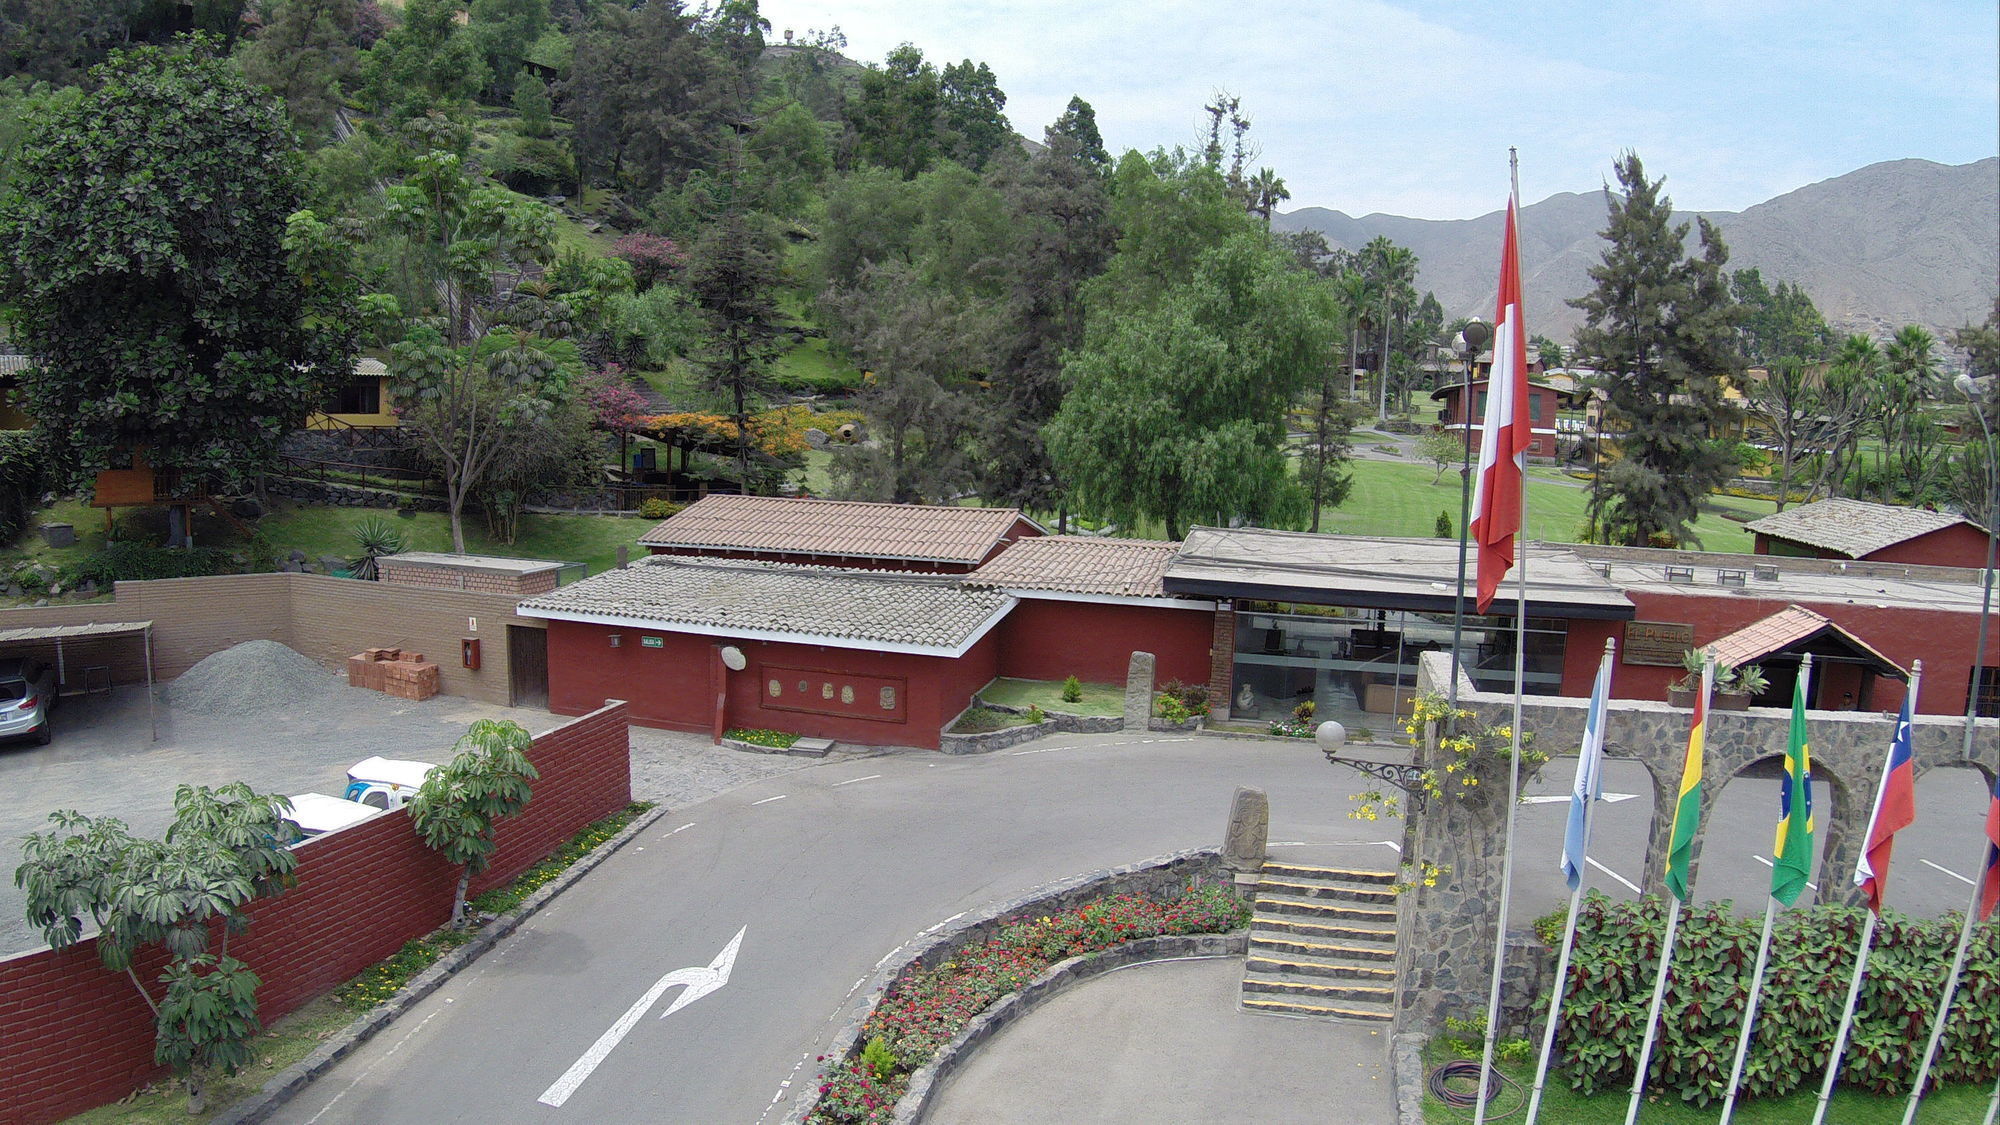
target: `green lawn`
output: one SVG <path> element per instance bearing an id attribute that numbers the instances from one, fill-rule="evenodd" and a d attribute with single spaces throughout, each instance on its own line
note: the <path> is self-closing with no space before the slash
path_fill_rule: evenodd
<path id="1" fill-rule="evenodd" d="M 1013 707 L 1039 706 L 1046 711 L 1088 716 L 1117 717 L 1123 714 L 1124 685 L 1082 683 L 1083 697 L 1082 702 L 1072 703 L 1061 700 L 1062 683 L 1058 681 L 1036 681 L 999 677 L 979 693 L 989 703 Z"/>
<path id="2" fill-rule="evenodd" d="M 645 553 L 633 544 L 656 521 L 608 516 L 529 515 L 522 515 L 518 539 L 512 544 L 498 543 L 487 534 L 483 517 L 469 513 L 464 522 L 468 553 L 586 563 L 593 574 L 615 567 L 617 546 L 632 546 L 632 558 Z M 419 513 L 402 517 L 389 509 L 308 507 L 283 505 L 260 522 L 280 557 L 292 549 L 302 550 L 313 560 L 322 555 L 351 555 L 355 550 L 352 527 L 370 517 L 383 519 L 404 533 L 408 550 L 451 551 L 449 521 L 443 513 Z"/>
<path id="3" fill-rule="evenodd" d="M 1427 537 L 1433 533 L 1439 511 L 1447 513 L 1455 533 L 1460 515 L 1461 493 L 1457 470 L 1448 468 L 1433 484 L 1434 468 L 1427 464 L 1358 459 L 1351 464 L 1354 488 L 1341 507 L 1322 510 L 1321 530 L 1348 534 Z M 1556 542 L 1574 542 L 1583 537 L 1589 493 L 1586 481 L 1575 481 L 1550 469 L 1532 468 L 1529 472 L 1526 519 L 1530 538 Z M 1741 523 L 1722 514 L 1725 510 L 1749 519 L 1776 510 L 1772 502 L 1731 497 L 1713 497 L 1695 528 L 1705 551 L 1749 553 L 1754 540 Z"/>
<path id="4" fill-rule="evenodd" d="M 859 389 L 863 380 L 860 370 L 835 358 L 830 352 L 828 342 L 824 337 L 808 337 L 772 362 L 770 373 L 780 385 L 790 388 L 828 394 L 847 394 Z"/>
<path id="5" fill-rule="evenodd" d="M 1545 1087 L 1539 1120 L 1567 1125 L 1618 1125 L 1623 1122 L 1629 1099 L 1629 1087 L 1584 1098 L 1553 1076 Z M 1898 1125 L 1906 1104 L 1903 1096 L 1881 1096 L 1837 1088 L 1829 1104 L 1828 1120 L 1843 1125 Z M 1938 1090 L 1926 1098 L 1916 1118 L 1918 1125 L 1978 1122 L 1992 1089 L 1983 1085 L 1961 1085 Z M 1811 1120 L 1820 1077 L 1816 1073 L 1807 1090 L 1783 1098 L 1739 1101 L 1732 1120 L 1743 1125 L 1793 1125 Z M 1703 1109 L 1685 1103 L 1671 1095 L 1649 1096 L 1638 1117 L 1642 1125 L 1712 1125 L 1720 1115 L 1719 1103 Z M 1533 1063 L 1500 1066 L 1500 1070 L 1516 1084 L 1503 1090 L 1489 1105 L 1488 1120 L 1520 1121 L 1533 1080 Z M 1427 1125 L 1458 1125 L 1471 1119 L 1473 1110 L 1448 1107 L 1426 1090 L 1423 1115 Z M 1433 1067 L 1460 1054 L 1439 1051 L 1435 1044 L 1425 1050 L 1426 1066 Z M 1468 1092 L 1475 1088 L 1476 1079 L 1462 1083 Z"/>

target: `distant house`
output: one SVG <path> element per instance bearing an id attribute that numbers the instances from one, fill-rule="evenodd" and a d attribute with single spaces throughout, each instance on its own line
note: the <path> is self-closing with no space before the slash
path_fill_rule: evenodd
<path id="1" fill-rule="evenodd" d="M 306 421 L 306 428 L 312 430 L 360 429 L 384 429 L 397 427 L 400 421 L 395 413 L 390 376 L 385 364 L 372 358 L 362 358 L 355 363 L 351 376 L 335 392 L 323 408 L 310 414 Z"/>
<path id="2" fill-rule="evenodd" d="M 1469 384 L 1459 383 L 1432 391 L 1431 398 L 1442 403 L 1439 421 L 1439 429 L 1458 431 L 1469 428 L 1471 447 L 1477 452 L 1483 437 L 1483 422 L 1489 391 L 1489 378 L 1479 377 Z M 1557 437 L 1557 416 L 1563 392 L 1547 383 L 1531 380 L 1529 387 L 1529 424 L 1533 442 L 1528 452 L 1533 457 L 1554 458 L 1558 456 Z"/>
<path id="3" fill-rule="evenodd" d="M 1987 530 L 1959 515 L 1840 498 L 1833 498 L 1788 509 L 1745 525 L 1754 534 L 1756 554 L 1975 568 L 1984 567 L 1988 542 Z"/>
<path id="4" fill-rule="evenodd" d="M 32 427 L 32 420 L 20 406 L 20 375 L 30 363 L 30 356 L 14 353 L 0 353 L 0 430 L 24 430 Z"/>
<path id="5" fill-rule="evenodd" d="M 850 568 L 945 573 L 966 573 L 988 561 L 1015 541 L 1045 534 L 1045 530 L 1015 509 L 856 502 L 712 493 L 646 532 L 638 541 L 652 554 L 693 555 Z"/>

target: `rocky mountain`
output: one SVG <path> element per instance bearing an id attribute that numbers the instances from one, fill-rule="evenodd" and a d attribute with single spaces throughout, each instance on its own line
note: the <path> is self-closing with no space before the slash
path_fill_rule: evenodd
<path id="1" fill-rule="evenodd" d="M 1731 253 L 1730 268 L 1757 267 L 1769 284 L 1784 279 L 1801 284 L 1832 323 L 1846 331 L 1883 334 L 1913 322 L 1940 334 L 1987 317 L 2000 284 L 2000 159 L 1990 159 L 1954 167 L 1916 159 L 1882 162 L 1778 196 L 1740 212 L 1676 213 L 1681 222 L 1702 214 L 1720 227 Z M 1376 213 L 1358 218 L 1318 207 L 1276 215 L 1274 229 L 1319 229 L 1332 244 L 1354 250 L 1380 234 L 1412 249 L 1420 259 L 1419 289 L 1433 290 L 1451 315 L 1492 317 L 1503 211 L 1468 220 L 1422 220 Z M 1566 341 L 1582 317 L 1564 302 L 1592 288 L 1586 270 L 1601 259 L 1607 203 L 1601 192 L 1557 194 L 1521 209 L 1522 264 L 1529 330 Z"/>

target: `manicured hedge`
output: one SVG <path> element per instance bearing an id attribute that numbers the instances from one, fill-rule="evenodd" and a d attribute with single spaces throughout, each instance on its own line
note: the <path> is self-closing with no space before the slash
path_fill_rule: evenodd
<path id="1" fill-rule="evenodd" d="M 1582 908 L 1559 1034 L 1557 1072 L 1582 1094 L 1630 1086 L 1637 1063 L 1666 915 L 1658 898 L 1619 904 L 1593 893 Z M 1866 912 L 1843 907 L 1824 906 L 1783 912 L 1776 923 L 1754 1040 L 1745 1066 L 1744 1097 L 1776 1096 L 1815 1086 L 1824 1075 Z M 1703 903 L 1688 909 L 1681 922 L 1659 1036 L 1649 1069 L 1648 1088 L 1704 1107 L 1724 1095 L 1754 966 L 1762 917 L 1736 917 L 1728 903 Z M 1962 915 L 1919 922 L 1891 912 L 1879 924 L 1839 1082 L 1845 1086 L 1889 1095 L 1909 1091 L 1957 941 Z M 2000 924 L 1977 929 L 1932 1076 L 1937 1082 L 1992 1082 L 2000 1071 Z M 1560 916 L 1543 922 L 1543 933 L 1560 932 Z"/>

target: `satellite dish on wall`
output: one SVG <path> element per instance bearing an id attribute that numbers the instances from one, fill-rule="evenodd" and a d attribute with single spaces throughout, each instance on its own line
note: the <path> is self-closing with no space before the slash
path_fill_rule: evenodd
<path id="1" fill-rule="evenodd" d="M 743 652 L 735 646 L 723 646 L 720 650 L 720 657 L 725 666 L 732 671 L 743 671 L 747 666 L 747 660 Z"/>

